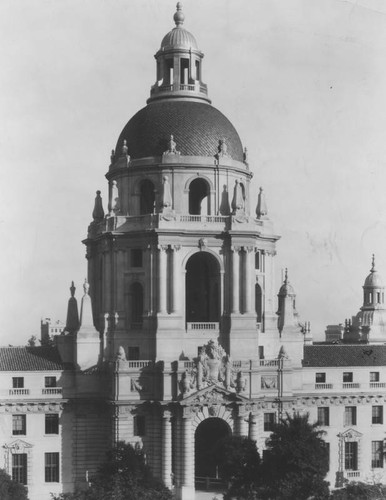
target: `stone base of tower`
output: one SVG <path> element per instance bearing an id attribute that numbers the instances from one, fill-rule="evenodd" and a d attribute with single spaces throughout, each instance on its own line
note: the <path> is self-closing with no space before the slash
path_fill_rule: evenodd
<path id="1" fill-rule="evenodd" d="M 258 331 L 256 325 L 256 316 L 252 314 L 244 314 L 242 315 L 232 315 L 230 322 L 229 345 L 229 352 L 233 359 L 250 359 L 254 357 L 258 357 Z"/>

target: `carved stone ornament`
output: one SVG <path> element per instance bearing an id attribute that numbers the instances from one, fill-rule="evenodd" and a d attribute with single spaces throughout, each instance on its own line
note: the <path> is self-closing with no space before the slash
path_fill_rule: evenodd
<path id="1" fill-rule="evenodd" d="M 246 379 L 239 369 L 234 368 L 231 358 L 217 341 L 212 339 L 205 345 L 201 348 L 198 356 L 195 360 L 195 367 L 185 370 L 180 381 L 180 387 L 183 399 L 193 392 L 199 391 L 207 387 L 214 385 L 224 388 L 228 391 L 236 393 L 241 393 L 245 392 L 247 383 Z"/>
<path id="2" fill-rule="evenodd" d="M 198 242 L 198 247 L 199 245 L 200 250 L 204 250 L 207 246 L 208 242 L 206 238 L 200 238 Z"/>
<path id="3" fill-rule="evenodd" d="M 12 453 L 25 453 L 26 450 L 30 449 L 34 446 L 20 439 L 18 439 L 10 443 L 3 446 L 4 448 Z"/>
<path id="4" fill-rule="evenodd" d="M 180 153 L 176 148 L 177 146 L 175 140 L 174 142 L 174 137 L 172 134 L 168 142 L 168 149 L 162 154 L 165 155 L 171 155 L 169 154 L 176 155 L 180 155 Z"/>

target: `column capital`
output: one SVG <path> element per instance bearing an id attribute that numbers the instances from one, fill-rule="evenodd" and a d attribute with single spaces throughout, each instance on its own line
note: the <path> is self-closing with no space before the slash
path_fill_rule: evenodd
<path id="1" fill-rule="evenodd" d="M 175 245 L 171 245 L 172 250 L 176 252 L 178 252 L 182 247 L 182 246 L 178 244 L 173 244 Z"/>
<path id="2" fill-rule="evenodd" d="M 158 244 L 157 246 L 158 250 L 166 252 L 169 249 L 170 245 L 166 244 Z"/>
<path id="3" fill-rule="evenodd" d="M 231 252 L 237 253 L 241 251 L 243 247 L 239 245 L 231 245 L 230 248 Z"/>
<path id="4" fill-rule="evenodd" d="M 193 416 L 194 412 L 192 408 L 187 406 L 183 408 L 183 412 L 182 416 L 184 420 L 191 420 Z"/>

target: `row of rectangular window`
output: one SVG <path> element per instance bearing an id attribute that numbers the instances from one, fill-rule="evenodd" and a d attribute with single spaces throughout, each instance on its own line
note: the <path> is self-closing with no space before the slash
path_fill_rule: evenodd
<path id="1" fill-rule="evenodd" d="M 28 458 L 26 453 L 13 453 L 12 456 L 12 479 L 17 482 L 22 484 L 27 485 Z M 45 482 L 59 482 L 59 452 L 50 452 L 44 454 L 45 464 Z"/>
<path id="2" fill-rule="evenodd" d="M 12 416 L 12 435 L 27 435 L 27 429 L 26 414 L 17 414 Z M 45 434 L 59 434 L 59 414 L 45 414 Z"/>
<path id="3" fill-rule="evenodd" d="M 347 426 L 353 425 L 357 425 L 357 407 L 353 406 L 346 406 L 344 410 L 344 425 Z M 317 421 L 320 426 L 330 426 L 330 421 L 329 412 L 330 408 L 328 407 L 318 407 L 317 412 Z M 383 406 L 372 406 L 371 424 L 383 424 Z"/>
<path id="4" fill-rule="evenodd" d="M 24 388 L 24 377 L 12 377 L 12 388 L 17 389 L 21 388 L 20 389 Z M 57 381 L 55 376 L 46 376 L 45 378 L 44 376 L 45 382 L 45 387 L 48 388 L 56 387 L 57 385 Z"/>
<path id="5" fill-rule="evenodd" d="M 315 383 L 319 384 L 326 383 L 326 372 L 317 372 L 315 375 Z M 353 381 L 353 372 L 343 372 L 343 383 L 352 383 Z M 370 372 L 370 382 L 379 382 L 380 380 L 380 372 Z"/>

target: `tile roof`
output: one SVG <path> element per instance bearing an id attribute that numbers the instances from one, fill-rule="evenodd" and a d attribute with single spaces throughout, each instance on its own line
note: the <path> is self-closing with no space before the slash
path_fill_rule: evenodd
<path id="1" fill-rule="evenodd" d="M 39 346 L 33 347 L 23 346 L 25 347 L 0 347 L 0 371 L 34 371 L 57 370 L 63 370 L 65 367 L 56 348 L 54 347 Z"/>
<path id="2" fill-rule="evenodd" d="M 209 104 L 192 101 L 167 100 L 151 103 L 136 113 L 126 125 L 121 133 L 115 150 L 120 154 L 125 139 L 127 140 L 128 152 L 132 159 L 155 156 L 161 156 L 168 148 L 168 142 L 173 134 L 177 149 L 182 155 L 191 156 L 204 156 L 211 157 L 214 161 L 214 155 L 218 152 L 219 140 L 225 139 L 229 156 L 235 160 L 243 161 L 243 148 L 238 134 L 231 122 L 218 110 Z"/>
<path id="3" fill-rule="evenodd" d="M 386 366 L 386 345 L 338 345 L 320 345 L 304 346 L 304 353 L 303 366 L 318 367 L 364 366 Z"/>

